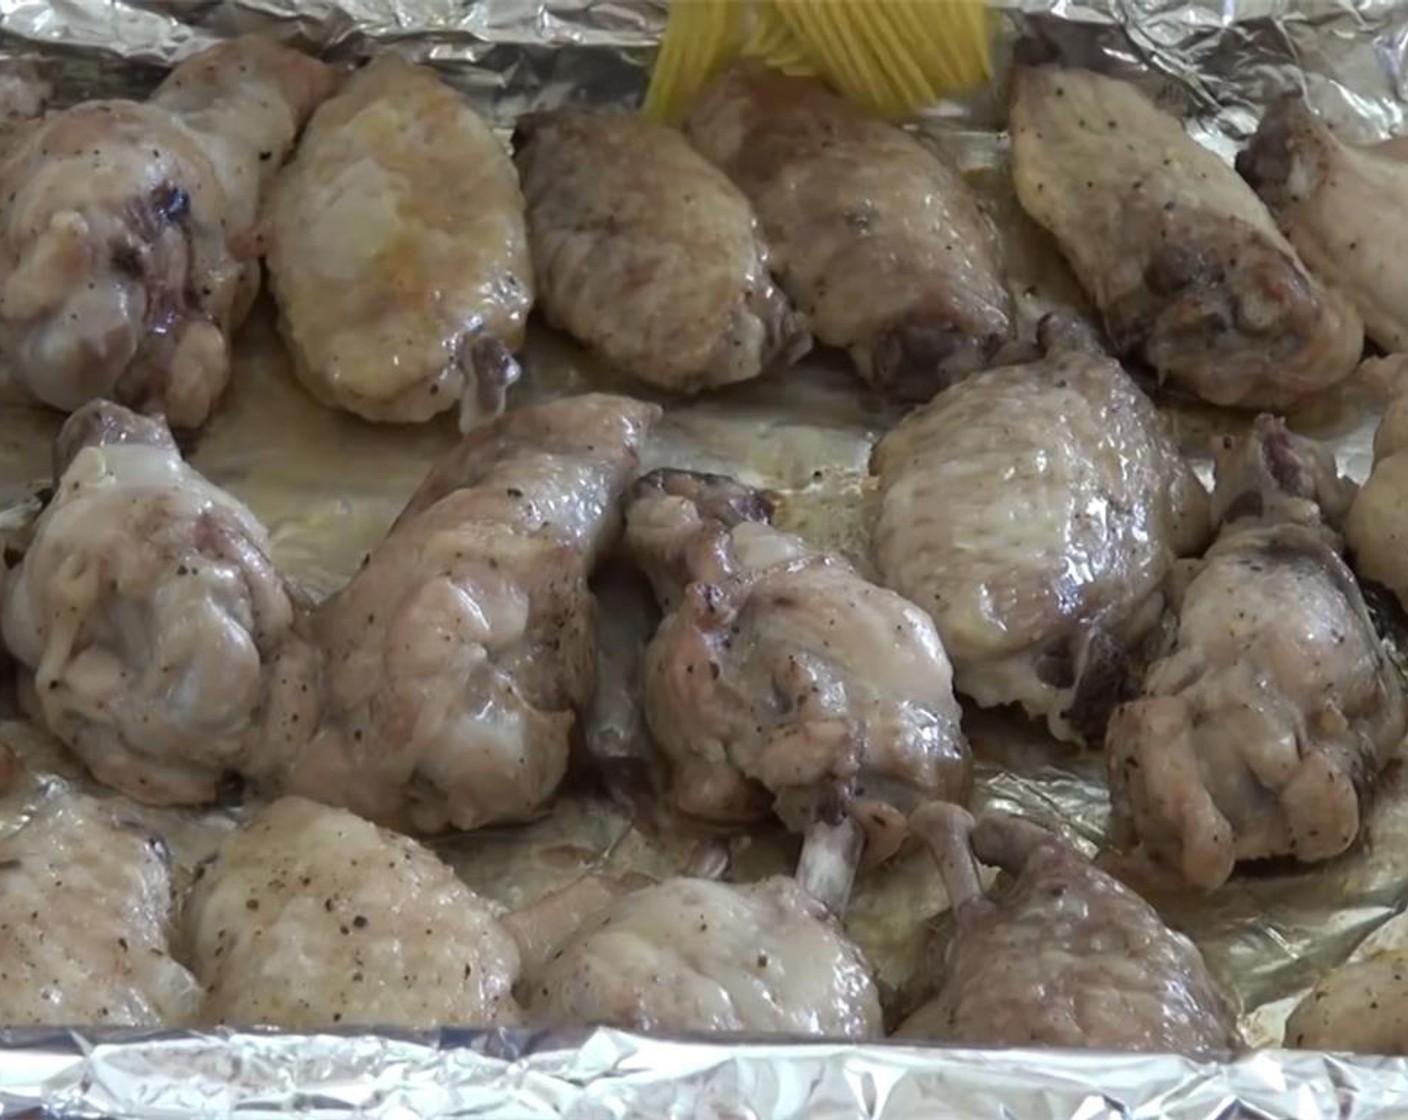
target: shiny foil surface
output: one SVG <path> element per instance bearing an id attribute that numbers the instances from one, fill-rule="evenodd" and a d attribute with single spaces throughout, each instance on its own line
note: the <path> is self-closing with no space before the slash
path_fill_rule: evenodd
<path id="1" fill-rule="evenodd" d="M 362 1116 L 824 1118 L 1366 1117 L 1408 1115 L 1408 1061 L 1258 1049 L 1226 1061 L 1045 1051 L 990 1051 L 715 1038 L 667 1040 L 608 1030 L 567 1033 L 445 1031 L 438 1035 L 0 1031 L 0 1109 L 5 1114 L 121 1117 L 332 1115 Z M 1024 328 L 1053 307 L 1083 308 L 1081 295 L 1049 239 L 1021 214 L 1011 189 L 1002 124 L 1004 70 L 1014 55 L 1086 64 L 1139 81 L 1207 143 L 1229 158 L 1274 94 L 1297 87 L 1351 139 L 1368 140 L 1408 131 L 1408 6 L 1386 0 L 1002 0 L 994 87 L 937 107 L 923 123 L 924 137 L 958 159 L 998 223 Z M 522 112 L 563 102 L 637 104 L 668 8 L 662 0 L 0 0 L 0 58 L 33 62 L 63 104 L 86 96 L 142 94 L 170 64 L 228 35 L 264 30 L 349 64 L 383 49 L 432 63 L 505 133 Z M 433 459 L 456 440 L 451 422 L 378 428 L 317 405 L 296 385 L 264 304 L 241 333 L 232 388 L 190 452 L 193 464 L 250 505 L 270 528 L 278 564 L 316 596 L 338 588 L 380 538 Z M 1249 1042 L 1277 1046 L 1286 1012 L 1319 974 L 1365 944 L 1402 942 L 1408 875 L 1408 777 L 1389 771 L 1364 846 L 1327 866 L 1242 874 L 1213 896 L 1148 894 L 1172 924 L 1190 934 L 1240 1001 Z M 780 523 L 867 566 L 869 447 L 898 415 L 866 394 L 838 360 L 819 357 L 780 377 L 669 405 L 646 462 L 729 472 L 780 493 Z M 476 890 L 511 908 L 591 869 L 662 877 L 680 870 L 696 839 L 645 836 L 618 807 L 570 790 L 542 821 L 450 838 L 436 846 Z M 1077 754 L 1003 714 L 968 710 L 964 723 L 979 763 L 977 804 L 1016 808 L 1097 850 L 1109 810 L 1099 757 Z M 847 921 L 888 991 L 901 989 L 944 924 L 945 894 L 920 852 L 861 879 Z M 22 525 L 46 479 L 56 415 L 0 407 L 0 526 Z M 1344 470 L 1362 480 L 1380 405 L 1370 384 L 1353 381 L 1291 419 L 1298 430 L 1334 441 Z M 512 405 L 596 386 L 640 392 L 599 367 L 572 344 L 534 324 Z M 42 733 L 13 721 L 0 730 L 32 776 L 0 801 L 0 829 L 17 826 L 51 783 L 87 781 Z M 167 839 L 184 874 L 251 808 L 214 811 L 142 810 Z M 1205 407 L 1161 397 L 1185 448 L 1206 472 L 1209 439 L 1246 421 Z M 736 878 L 790 870 L 796 839 L 765 831 L 734 847 Z"/>

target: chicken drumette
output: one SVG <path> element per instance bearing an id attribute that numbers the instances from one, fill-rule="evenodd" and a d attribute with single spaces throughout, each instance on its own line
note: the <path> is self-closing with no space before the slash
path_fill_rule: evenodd
<path id="1" fill-rule="evenodd" d="M 27 132 L 0 164 L 0 195 L 8 199 L 0 225 L 0 376 L 34 399 L 68 411 L 101 396 L 165 416 L 177 428 L 204 422 L 229 378 L 229 335 L 246 313 L 257 289 L 259 270 L 254 232 L 259 203 L 307 115 L 332 88 L 333 74 L 325 65 L 273 42 L 250 36 L 213 47 L 179 65 L 146 103 L 98 100 L 57 113 Z"/>
<path id="2" fill-rule="evenodd" d="M 1122 354 L 1139 355 L 1161 375 L 1215 404 L 1282 409 L 1349 376 L 1360 356 L 1364 335 L 1359 317 L 1342 295 L 1321 285 L 1306 269 L 1254 192 L 1214 153 L 1197 144 L 1178 121 L 1158 109 L 1132 86 L 1085 70 L 1039 67 L 1019 70 L 1014 80 L 1011 113 L 1014 177 L 1022 206 L 1053 234 L 1104 317 L 1111 339 Z"/>
<path id="3" fill-rule="evenodd" d="M 735 180 L 756 206 L 780 281 L 821 342 L 848 350 L 861 374 L 882 391 L 907 400 L 925 400 L 948 380 L 984 366 L 1012 331 L 1010 299 L 1003 282 L 995 232 L 957 171 L 901 129 L 850 106 L 817 81 L 789 76 L 747 63 L 726 73 L 703 92 L 684 126 L 691 141 Z"/>
<path id="4" fill-rule="evenodd" d="M 933 797 L 963 799 L 968 791 L 969 757 L 944 649 L 929 617 L 898 595 L 867 582 L 848 563 L 771 527 L 765 497 L 726 478 L 660 470 L 638 481 L 627 509 L 626 547 L 649 575 L 667 615 L 643 657 L 643 696 L 646 721 L 669 766 L 670 797 L 684 813 L 720 823 L 747 821 L 773 810 L 793 829 L 808 833 L 817 822 L 834 825 L 851 815 L 870 836 L 870 859 L 885 858 L 903 835 L 906 812 Z"/>
<path id="5" fill-rule="evenodd" d="M 272 195 L 269 264 L 272 284 L 298 376 L 317 398 L 376 421 L 420 421 L 458 405 L 464 428 L 499 413 L 518 370 L 511 353 L 521 344 L 534 293 L 523 202 L 514 168 L 496 135 L 459 96 L 430 70 L 386 53 L 351 78 L 344 89 L 320 108 Z"/>
<path id="6" fill-rule="evenodd" d="M 196 803 L 213 800 L 224 777 L 247 770 L 270 715 L 264 703 L 280 650 L 292 634 L 296 611 L 294 597 L 270 561 L 267 535 L 250 510 L 185 464 L 165 425 L 106 402 L 92 402 L 70 416 L 56 441 L 56 491 L 34 527 L 32 542 L 18 567 L 6 575 L 1 618 L 6 645 L 21 665 L 27 704 L 41 724 L 69 746 L 99 779 L 143 802 Z"/>
<path id="7" fill-rule="evenodd" d="M 1117 838 L 1176 868 L 1189 882 L 1210 889 L 1223 883 L 1238 861 L 1288 855 L 1307 863 L 1345 852 L 1361 831 L 1368 795 L 1406 729 L 1402 685 L 1382 646 L 1354 577 L 1336 551 L 1337 541 L 1320 519 L 1321 507 L 1342 508 L 1346 499 L 1327 454 L 1263 416 L 1242 443 L 1226 442 L 1218 450 L 1216 507 L 1224 514 L 1220 536 L 1204 558 L 1179 575 L 1176 599 L 1177 629 L 1171 650 L 1149 670 L 1140 698 L 1119 708 L 1110 721 L 1105 745 Z"/>
<path id="8" fill-rule="evenodd" d="M 1152 907 L 1055 836 L 1029 821 L 999 813 L 986 814 L 977 822 L 955 805 L 936 805 L 919 810 L 913 824 L 930 845 L 955 911 L 956 929 L 939 966 L 932 997 L 899 1027 L 897 1038 L 986 1045 L 1026 1045 L 1196 1053 L 1226 1051 L 1241 1046 L 1234 1011 L 1191 940 L 1169 929 Z M 985 897 L 975 860 L 1002 868 L 1011 878 Z"/>
<path id="9" fill-rule="evenodd" d="M 8 1027 L 30 1025 L 168 1027 L 191 1023 L 199 1002 L 199 986 L 189 972 L 172 958 L 170 943 L 173 912 L 173 888 L 169 855 L 161 839 L 108 803 L 57 790 L 47 795 L 27 822 L 0 842 L 0 1021 Z"/>
<path id="10" fill-rule="evenodd" d="M 1107 715 L 1120 696 L 1129 659 L 1160 614 L 1160 584 L 1175 558 L 1198 550 L 1208 536 L 1207 497 L 1147 399 L 1113 360 L 1073 349 L 1034 363 L 990 370 L 942 392 L 879 442 L 871 464 L 879 479 L 881 505 L 872 548 L 882 580 L 931 614 L 956 669 L 956 687 L 984 705 L 1018 703 L 1064 738 L 1099 741 Z"/>
<path id="11" fill-rule="evenodd" d="M 770 366 L 795 359 L 811 345 L 805 325 L 773 282 L 757 222 L 747 198 L 675 131 L 632 114 L 566 108 L 523 119 L 514 137 L 528 205 L 533 255 L 546 315 L 625 372 L 654 386 L 689 393 L 756 377 Z"/>

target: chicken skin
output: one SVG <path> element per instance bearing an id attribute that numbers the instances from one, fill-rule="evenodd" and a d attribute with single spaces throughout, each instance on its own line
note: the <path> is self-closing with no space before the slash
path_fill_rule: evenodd
<path id="1" fill-rule="evenodd" d="M 194 427 L 206 420 L 229 379 L 229 339 L 256 294 L 259 275 L 254 232 L 260 201 L 309 112 L 333 87 L 333 73 L 321 63 L 271 41 L 249 36 L 215 46 L 178 66 L 146 103 L 96 100 L 55 114 L 28 131 L 0 163 L 0 194 L 8 200 L 0 225 L 0 378 L 31 398 L 68 412 L 95 398 L 109 398 L 144 412 L 163 414 L 174 427 Z"/>
<path id="2" fill-rule="evenodd" d="M 1109 336 L 1121 354 L 1138 356 L 1169 381 L 1216 405 L 1283 410 L 1350 375 L 1361 354 L 1364 333 L 1358 316 L 1342 295 L 1327 289 L 1309 273 L 1252 190 L 1230 168 L 1130 85 L 1083 70 L 1041 66 L 1017 71 L 1011 105 L 1014 178 L 1022 207 L 1054 235 L 1077 275 L 1103 315 Z"/>
<path id="3" fill-rule="evenodd" d="M 1119 708 L 1110 721 L 1105 745 L 1117 840 L 1173 868 L 1190 883 L 1209 890 L 1223 884 L 1239 861 L 1288 855 L 1308 864 L 1344 853 L 1358 838 L 1375 780 L 1405 735 L 1402 685 L 1380 642 L 1354 577 L 1336 551 L 1337 541 L 1318 518 L 1317 491 L 1331 466 L 1327 455 L 1264 416 L 1247 438 L 1252 448 L 1230 444 L 1219 448 L 1219 492 L 1233 485 L 1243 493 L 1214 499 L 1226 515 L 1217 543 L 1182 578 L 1173 648 L 1149 670 L 1140 698 Z M 1253 472 L 1233 467 L 1249 457 L 1265 465 L 1256 489 L 1244 489 Z"/>
<path id="4" fill-rule="evenodd" d="M 171 956 L 173 889 L 169 856 L 162 840 L 108 804 L 76 793 L 49 793 L 26 824 L 0 841 L 0 1022 L 6 1025 L 170 1027 L 191 1023 L 199 1002 L 198 982 Z"/>
<path id="5" fill-rule="evenodd" d="M 752 63 L 726 72 L 702 93 L 684 125 L 691 142 L 740 186 L 758 211 L 781 285 L 809 320 L 817 340 L 848 351 L 861 375 L 881 391 L 906 401 L 924 401 L 949 380 L 985 366 L 1012 331 L 1011 301 L 1003 282 L 995 233 L 957 171 L 902 130 L 853 107 L 812 80 L 789 77 Z"/>
<path id="6" fill-rule="evenodd" d="M 899 1027 L 896 1038 L 976 1045 L 1026 1045 L 1199 1054 L 1232 1050 L 1241 1046 L 1234 1009 L 1213 978 L 1197 948 L 1187 938 L 1169 929 L 1150 905 L 1043 828 L 1020 818 L 991 812 L 977 822 L 955 805 L 935 805 L 918 811 L 913 825 L 930 844 L 955 911 L 956 931 L 939 967 L 932 998 Z M 1001 868 L 1011 878 L 985 897 L 975 860 Z"/>
<path id="7" fill-rule="evenodd" d="M 534 979 L 525 998 L 529 1019 L 548 1025 L 603 1024 L 644 1031 L 720 1031 L 804 1035 L 856 1039 L 875 1037 L 881 1032 L 881 1014 L 876 987 L 860 951 L 843 936 L 823 906 L 786 876 L 739 886 L 683 876 L 622 895 L 614 903 L 591 916 L 551 957 Z"/>
<path id="8" fill-rule="evenodd" d="M 1176 557 L 1198 551 L 1208 537 L 1207 496 L 1164 428 L 1153 406 L 1112 359 L 1072 349 L 1031 364 L 997 368 L 952 387 L 912 414 L 878 443 L 872 461 L 882 498 L 872 548 L 882 581 L 931 614 L 955 667 L 957 688 L 985 706 L 1017 703 L 1064 739 L 1098 742 L 1142 639 L 1160 616 L 1160 585 Z"/>
<path id="9" fill-rule="evenodd" d="M 898 846 L 909 810 L 936 797 L 961 800 L 968 794 L 970 760 L 943 646 L 928 615 L 898 595 L 869 583 L 847 563 L 769 525 L 770 507 L 763 496 L 726 478 L 660 470 L 637 482 L 627 512 L 626 549 L 649 574 L 667 616 L 643 656 L 643 697 L 646 722 L 669 767 L 669 796 L 682 812 L 722 824 L 753 820 L 773 809 L 791 829 L 808 834 L 817 822 L 833 825 L 850 815 L 868 835 L 870 860 L 882 859 Z"/>
<path id="10" fill-rule="evenodd" d="M 563 777 L 574 724 L 593 696 L 596 615 L 587 576 L 620 527 L 619 502 L 659 408 L 624 397 L 586 394 L 516 411 L 471 433 L 431 473 L 383 542 L 348 586 L 319 608 L 312 622 L 312 640 L 323 660 L 320 714 L 284 723 L 291 740 L 277 752 L 292 760 L 274 784 L 403 830 L 426 832 L 526 819 L 542 808 Z M 291 673 L 271 701 L 276 711 L 297 710 L 307 680 Z M 317 727 L 313 735 L 295 743 L 300 730 Z"/>
<path id="11" fill-rule="evenodd" d="M 515 1025 L 521 1013 L 511 993 L 520 968 L 518 946 L 490 907 L 427 848 L 342 811 L 290 796 L 275 802 L 224 842 L 215 856 L 198 870 L 185 915 L 191 964 L 206 990 L 200 1021 L 317 1031 L 336 1024 L 421 1029 L 463 1025 Z"/>
<path id="12" fill-rule="evenodd" d="M 502 410 L 508 386 L 519 376 L 512 354 L 521 344 L 534 292 L 522 197 L 510 158 L 486 124 L 434 72 L 387 53 L 360 71 L 317 112 L 271 199 L 269 269 L 298 378 L 316 398 L 374 421 L 422 421 L 458 405 L 465 430 Z"/>
<path id="13" fill-rule="evenodd" d="M 263 731 L 266 698 L 278 651 L 290 634 L 297 611 L 293 594 L 270 562 L 268 537 L 249 509 L 186 465 L 164 424 L 106 402 L 92 402 L 68 417 L 56 445 L 56 491 L 34 527 L 33 540 L 22 560 L 6 577 L 0 621 L 7 646 L 20 664 L 29 706 L 38 722 L 67 745 L 98 779 L 144 803 L 173 804 L 212 802 L 227 775 L 245 770 Z"/>
<path id="14" fill-rule="evenodd" d="M 811 346 L 804 323 L 774 283 L 756 219 L 746 196 L 674 131 L 633 114 L 565 108 L 521 119 L 516 134 L 517 160 L 528 201 L 531 245 L 545 312 L 550 322 L 575 336 L 617 368 L 655 387 L 686 394 L 754 378 L 771 366 L 791 362 Z"/>
<path id="15" fill-rule="evenodd" d="M 1344 524 L 1345 537 L 1360 576 L 1375 581 L 1392 591 L 1402 605 L 1408 606 L 1408 496 L 1408 390 L 1408 386 L 1399 386 L 1386 409 L 1373 441 L 1373 464 L 1370 474 L 1354 498 Z"/>
<path id="16" fill-rule="evenodd" d="M 1354 147 L 1339 140 L 1299 96 L 1289 96 L 1271 105 L 1248 147 L 1237 158 L 1237 168 L 1271 210 L 1283 232 L 1315 274 L 1350 300 L 1363 320 L 1367 335 L 1387 351 L 1408 350 L 1408 279 L 1403 278 L 1401 247 L 1408 243 L 1408 166 L 1401 145 Z"/>
<path id="17" fill-rule="evenodd" d="M 1402 949 L 1387 949 L 1330 970 L 1300 1002 L 1286 1021 L 1284 1043 L 1289 1048 L 1387 1055 L 1408 1055 L 1408 962 Z"/>

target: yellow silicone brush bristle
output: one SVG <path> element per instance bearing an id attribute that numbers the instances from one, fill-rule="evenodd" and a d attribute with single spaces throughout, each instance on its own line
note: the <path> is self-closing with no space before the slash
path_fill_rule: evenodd
<path id="1" fill-rule="evenodd" d="M 985 0 L 674 0 L 646 103 L 646 112 L 660 120 L 677 120 L 701 88 L 721 68 L 738 56 L 758 57 L 786 73 L 819 75 L 848 100 L 894 119 L 910 115 L 946 96 L 971 89 L 990 79 L 990 27 Z"/>

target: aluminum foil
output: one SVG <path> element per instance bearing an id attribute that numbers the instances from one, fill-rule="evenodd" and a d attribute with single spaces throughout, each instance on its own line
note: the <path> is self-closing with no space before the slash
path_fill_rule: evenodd
<path id="1" fill-rule="evenodd" d="M 194 1114 L 543 1117 L 1170 1117 L 1402 1115 L 1408 1094 L 1408 1061 L 1260 1050 L 1220 1063 L 1165 1057 L 712 1039 L 666 1040 L 606 1030 L 573 1034 L 447 1031 L 435 1036 L 247 1033 L 0 1032 L 0 1108 L 7 1113 L 144 1117 Z M 1083 308 L 1079 291 L 1048 239 L 1021 214 L 1012 195 L 1002 123 L 1002 72 L 1019 51 L 1090 65 L 1139 81 L 1214 149 L 1230 155 L 1273 93 L 1297 87 L 1348 136 L 1372 140 L 1408 130 L 1408 9 L 1390 0 L 1001 0 L 995 86 L 935 108 L 922 134 L 961 162 L 1002 229 L 1014 293 L 1028 328 L 1052 306 Z M 0 56 L 36 65 L 60 103 L 87 96 L 141 94 L 169 64 L 230 34 L 265 30 L 347 63 L 385 49 L 430 62 L 505 131 L 521 112 L 570 100 L 636 104 L 668 7 L 660 0 L 0 0 Z M 377 542 L 430 462 L 456 438 L 448 422 L 409 428 L 372 427 L 314 404 L 295 384 L 264 307 L 241 335 L 232 390 L 192 451 L 194 464 L 249 503 L 270 527 L 278 563 L 317 595 L 339 586 Z M 1241 876 L 1211 897 L 1150 893 L 1168 919 L 1194 937 L 1244 1007 L 1243 1027 L 1256 1045 L 1276 1045 L 1287 1008 L 1319 973 L 1366 945 L 1403 943 L 1408 899 L 1408 779 L 1393 771 L 1360 850 L 1318 869 Z M 651 462 L 727 471 L 780 492 L 784 524 L 866 565 L 869 446 L 897 417 L 859 390 L 846 369 L 818 358 L 799 371 L 671 407 L 647 454 Z M 619 809 L 587 793 L 569 792 L 541 822 L 449 839 L 439 848 L 474 888 L 512 908 L 591 869 L 660 877 L 680 869 L 694 841 L 646 835 Z M 1100 847 L 1108 809 L 1099 759 L 1058 746 L 1032 727 L 996 713 L 970 712 L 965 724 L 979 760 L 979 802 L 1017 809 L 1060 828 L 1092 852 Z M 916 969 L 947 903 L 926 859 L 918 853 L 861 881 L 847 920 L 888 990 L 898 990 Z M 44 412 L 0 408 L 0 503 L 18 517 L 44 479 L 57 418 Z M 1346 472 L 1364 478 L 1378 405 L 1370 386 L 1352 383 L 1292 420 L 1304 431 L 1333 440 Z M 517 403 L 612 384 L 612 377 L 562 338 L 535 327 Z M 0 829 L 16 826 L 55 783 L 86 781 L 49 739 L 21 722 L 0 723 L 0 738 L 24 758 L 32 777 L 0 802 Z M 147 812 L 188 870 L 250 809 Z M 1160 401 L 1189 453 L 1206 469 L 1208 438 L 1244 421 L 1172 398 Z M 790 867 L 796 841 L 766 829 L 735 846 L 734 874 L 745 877 Z"/>

